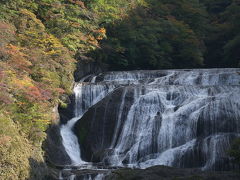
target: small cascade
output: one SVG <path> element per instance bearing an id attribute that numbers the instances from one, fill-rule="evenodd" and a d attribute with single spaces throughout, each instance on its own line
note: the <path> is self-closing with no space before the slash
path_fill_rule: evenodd
<path id="1" fill-rule="evenodd" d="M 87 109 L 95 104 L 102 99 L 110 92 L 115 89 L 116 85 L 112 85 L 102 84 L 96 85 L 90 84 L 94 82 L 95 82 L 96 76 L 92 78 L 90 83 L 84 83 L 85 79 L 89 77 L 87 77 L 83 78 L 80 82 L 75 84 L 74 90 L 75 100 L 75 106 L 74 111 L 75 117 L 71 119 L 65 124 L 64 123 L 61 127 L 60 132 L 62 138 L 62 142 L 66 152 L 69 156 L 71 160 L 71 165 L 74 166 L 83 166 L 87 164 L 87 162 L 83 161 L 81 157 L 81 149 L 78 140 L 77 136 L 73 133 L 73 128 L 75 124 L 82 116 L 87 110 Z M 67 178 L 69 180 L 74 180 L 76 175 L 72 175 Z M 101 176 L 102 175 L 99 175 L 92 179 L 93 180 L 100 180 Z M 58 179 L 64 179 L 61 174 Z M 91 176 L 88 177 L 92 178 Z"/>
<path id="2" fill-rule="evenodd" d="M 68 121 L 66 125 L 62 125 L 60 132 L 63 140 L 63 145 L 72 162 L 72 165 L 80 165 L 84 163 L 86 163 L 81 159 L 81 155 L 80 146 L 78 142 L 78 140 L 76 136 L 72 130 L 75 124 L 81 117 L 88 108 L 95 104 L 106 96 L 109 92 L 113 90 L 115 86 L 99 85 L 86 84 L 86 86 L 82 81 L 81 83 L 77 83 L 74 88 L 75 100 L 75 107 L 74 111 L 75 113 L 75 117 Z"/>
<path id="3" fill-rule="evenodd" d="M 81 159 L 81 157 L 80 146 L 78 142 L 78 138 L 76 136 L 73 132 L 72 129 L 74 125 L 80 118 L 81 117 L 75 117 L 73 118 L 66 123 L 68 124 L 62 125 L 60 132 L 62 137 L 62 142 L 64 147 L 72 162 L 72 165 L 79 165 L 85 162 Z"/>
<path id="4" fill-rule="evenodd" d="M 109 167 L 129 167 L 146 168 L 157 165 L 162 165 L 186 168 L 193 167 L 205 170 L 224 170 L 229 168 L 229 160 L 226 153 L 230 146 L 233 139 L 240 136 L 240 69 L 197 69 L 195 70 L 169 70 L 147 71 L 115 72 L 109 72 L 101 74 L 97 76 L 88 76 L 84 78 L 78 83 L 76 83 L 74 88 L 75 100 L 75 117 L 61 127 L 61 135 L 63 140 L 63 144 L 67 153 L 71 159 L 72 165 L 79 166 L 91 163 L 82 161 L 81 156 L 83 156 L 89 161 L 93 158 L 98 159 L 99 163 L 105 164 Z M 85 144 L 79 145 L 77 136 L 73 133 L 73 127 L 80 126 L 82 121 L 91 123 L 82 123 L 89 130 L 85 137 Z M 84 180 L 102 180 L 105 176 L 102 172 L 97 175 L 90 174 L 83 176 Z M 97 169 L 93 165 L 88 168 Z M 91 156 L 85 153 L 92 152 Z M 85 154 L 80 151 L 84 149 Z M 84 124 L 90 124 L 88 127 Z"/>
<path id="5" fill-rule="evenodd" d="M 82 114 L 83 114 L 81 108 L 80 110 L 76 109 L 75 110 L 75 117 L 68 121 L 67 124 L 61 126 L 60 133 L 62 137 L 62 142 L 64 147 L 72 162 L 72 165 L 79 165 L 83 163 L 85 162 L 81 159 L 81 155 L 80 146 L 78 142 L 78 139 L 72 130 L 73 127 L 76 122 L 80 119 Z M 76 99 L 76 104 L 78 103 L 78 99 L 81 99 L 82 89 L 80 85 L 80 88 L 74 88 L 74 91 Z"/>

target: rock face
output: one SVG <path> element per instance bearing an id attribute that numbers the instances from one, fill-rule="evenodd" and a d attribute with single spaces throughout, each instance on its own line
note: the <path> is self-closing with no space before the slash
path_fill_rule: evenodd
<path id="1" fill-rule="evenodd" d="M 71 119 L 75 116 L 74 108 L 76 99 L 74 95 L 70 95 L 69 97 L 65 97 L 65 102 L 69 105 L 65 108 L 66 107 L 61 107 L 59 106 L 56 112 L 58 118 L 60 119 L 56 120 L 55 124 L 51 125 L 47 131 L 47 138 L 44 144 L 44 148 L 46 152 L 47 161 L 51 164 L 50 165 L 60 166 L 68 164 L 71 164 L 71 160 L 68 154 L 67 154 L 62 142 L 63 140 L 60 133 L 61 125 L 65 124 Z M 75 80 L 78 81 L 84 76 L 95 73 L 99 73 L 106 70 L 108 68 L 105 65 L 94 62 L 89 62 L 86 58 L 82 57 L 81 59 L 79 56 L 79 61 L 77 65 L 77 69 L 75 72 Z"/>
<path id="2" fill-rule="evenodd" d="M 237 180 L 240 178 L 240 174 L 239 173 L 229 172 L 204 172 L 197 169 L 182 169 L 169 167 L 161 166 L 153 166 L 155 167 L 151 167 L 144 170 L 140 169 L 120 169 L 112 172 L 110 175 L 106 176 L 105 180 Z"/>
<path id="3" fill-rule="evenodd" d="M 102 162 L 109 165 L 116 166 L 131 166 L 145 168 L 157 165 L 164 165 L 185 168 L 200 168 L 203 170 L 228 170 L 236 168 L 231 162 L 226 152 L 230 147 L 232 140 L 240 136 L 240 73 L 240 69 L 210 69 L 208 70 L 173 70 L 151 71 L 115 72 L 109 72 L 93 78 L 88 79 L 82 86 L 81 94 L 86 98 L 81 98 L 80 102 L 81 106 L 86 106 L 84 112 L 86 112 L 76 124 L 74 130 L 78 137 L 81 148 L 82 157 L 85 161 Z M 89 101 L 93 102 L 92 97 L 96 97 L 104 91 L 97 91 L 96 87 L 105 86 L 106 97 L 94 105 L 88 107 Z"/>
<path id="4" fill-rule="evenodd" d="M 80 81 L 81 78 L 88 75 L 92 74 L 96 74 L 101 73 L 107 70 L 107 65 L 100 63 L 95 62 L 94 60 L 90 59 L 87 57 L 83 56 L 79 56 L 78 59 L 79 60 L 77 64 L 77 68 L 75 72 L 74 73 L 74 77 L 76 82 Z"/>
<path id="5" fill-rule="evenodd" d="M 67 100 L 68 106 L 66 107 L 60 107 L 59 105 L 58 110 L 60 120 L 60 124 L 66 124 L 68 120 L 69 120 L 74 117 L 74 111 L 73 111 L 75 104 L 75 97 L 74 95 L 70 95 L 68 98 L 68 102 Z"/>
<path id="6" fill-rule="evenodd" d="M 51 125 L 47 132 L 47 138 L 44 144 L 44 148 L 46 153 L 46 159 L 47 163 L 51 166 L 59 166 L 72 163 L 66 152 L 62 144 L 62 139 L 60 133 L 60 129 L 59 125 Z"/>
<path id="7" fill-rule="evenodd" d="M 115 131 L 115 126 L 116 128 L 118 122 L 113 120 L 117 118 L 120 108 L 122 102 L 122 98 L 124 95 L 124 109 L 121 110 L 128 112 L 130 108 L 133 103 L 134 98 L 133 96 L 134 92 L 134 88 L 128 87 L 128 94 L 125 89 L 126 88 L 120 87 L 94 106 L 89 109 L 81 119 L 82 120 L 78 121 L 75 127 L 75 131 L 79 138 L 82 145 L 81 152 L 85 152 L 83 158 L 88 161 L 93 161 L 97 162 L 101 161 L 105 154 L 112 149 L 109 148 L 113 139 Z M 126 118 L 127 113 L 123 113 L 125 114 L 121 117 L 123 121 L 119 126 L 119 133 L 121 129 L 123 124 L 123 123 Z"/>

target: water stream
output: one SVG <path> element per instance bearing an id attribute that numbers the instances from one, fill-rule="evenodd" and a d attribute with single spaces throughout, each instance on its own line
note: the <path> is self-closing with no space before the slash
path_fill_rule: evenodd
<path id="1" fill-rule="evenodd" d="M 228 158 L 226 152 L 230 147 L 232 140 L 240 135 L 240 69 L 200 69 L 198 70 L 169 70 L 147 71 L 113 72 L 104 73 L 97 76 L 89 76 L 82 79 L 81 82 L 75 84 L 74 90 L 75 98 L 75 117 L 67 122 L 67 124 L 61 126 L 61 134 L 63 141 L 63 145 L 72 162 L 71 166 L 80 167 L 87 166 L 91 169 L 98 169 L 98 167 L 94 167 L 91 162 L 82 161 L 84 154 L 80 154 L 82 145 L 79 145 L 77 136 L 73 132 L 74 125 L 83 118 L 85 113 L 94 109 L 98 112 L 94 104 L 99 104 L 103 111 L 99 114 L 95 113 L 93 120 L 102 123 L 103 127 L 99 136 L 101 140 L 97 146 L 103 149 L 111 149 L 102 158 L 100 163 L 104 163 L 111 167 L 122 166 L 145 168 L 157 165 L 164 165 L 178 167 L 190 167 L 194 166 L 203 170 L 223 170 L 228 162 Z M 114 97 L 114 93 L 121 89 L 121 93 L 119 96 L 120 102 L 109 102 L 116 105 L 115 116 L 109 120 L 108 108 L 100 105 L 107 96 Z M 83 179 L 99 180 L 104 179 L 104 174 L 101 173 L 92 175 L 87 174 L 81 178 Z M 109 129 L 105 128 L 104 124 L 109 124 L 109 121 L 114 121 L 113 133 L 111 138 L 108 137 L 109 133 Z M 71 175 L 67 179 L 76 179 L 78 176 Z M 61 177 L 58 179 L 65 179 Z"/>

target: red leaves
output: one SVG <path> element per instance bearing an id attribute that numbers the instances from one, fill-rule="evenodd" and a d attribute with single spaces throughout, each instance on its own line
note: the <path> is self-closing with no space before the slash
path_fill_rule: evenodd
<path id="1" fill-rule="evenodd" d="M 13 38 L 15 34 L 15 30 L 14 26 L 11 25 L 3 22 L 1 20 L 0 23 L 0 39 L 1 37 L 0 41 L 7 41 L 15 39 Z"/>
<path id="2" fill-rule="evenodd" d="M 11 104 L 13 102 L 8 92 L 7 85 L 3 83 L 0 83 L 0 104 Z M 1 75 L 1 70 L 0 72 L 0 77 Z M 0 79 L 1 81 L 1 76 Z"/>
<path id="3" fill-rule="evenodd" d="M 46 101 L 51 99 L 52 97 L 52 95 L 50 91 L 43 89 L 39 88 L 41 87 L 34 86 L 30 86 L 32 87 L 28 87 L 26 90 L 26 94 L 25 95 L 28 100 L 33 101 Z"/>
<path id="4" fill-rule="evenodd" d="M 34 100 L 43 100 L 43 99 L 41 95 L 40 91 L 37 87 L 33 86 L 28 88 L 26 94 L 27 92 L 27 98 Z"/>
<path id="5" fill-rule="evenodd" d="M 27 59 L 28 56 L 22 52 L 21 53 L 21 48 L 18 47 L 11 44 L 10 43 L 7 47 L 7 53 L 9 54 L 10 58 L 8 59 L 8 63 L 17 70 L 21 72 L 24 70 L 24 71 L 29 72 L 30 72 L 30 71 L 29 67 L 33 64 Z"/>
<path id="6" fill-rule="evenodd" d="M 12 139 L 10 136 L 2 135 L 0 137 L 0 146 L 3 146 L 1 145 L 6 146 L 8 143 L 9 145 Z"/>
<path id="7" fill-rule="evenodd" d="M 3 94 L 5 95 L 1 94 L 0 95 L 0 103 L 3 104 L 11 104 L 13 102 L 11 98 L 10 98 L 8 94 Z"/>
<path id="8" fill-rule="evenodd" d="M 64 94 L 65 92 L 66 91 L 61 88 L 55 88 L 56 91 L 60 94 Z"/>
<path id="9" fill-rule="evenodd" d="M 84 2 L 77 0 L 70 0 L 68 1 L 79 6 L 84 9 L 85 7 L 86 9 Z"/>

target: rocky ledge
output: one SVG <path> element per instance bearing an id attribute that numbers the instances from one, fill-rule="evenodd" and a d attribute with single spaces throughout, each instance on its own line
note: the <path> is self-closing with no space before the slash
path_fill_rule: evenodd
<path id="1" fill-rule="evenodd" d="M 107 176 L 105 180 L 239 180 L 240 178 L 240 172 L 218 172 L 202 171 L 198 169 L 193 169 L 189 168 L 189 169 L 176 168 L 164 166 L 156 166 L 145 169 L 131 169 L 127 168 L 121 169 L 116 170 Z"/>

